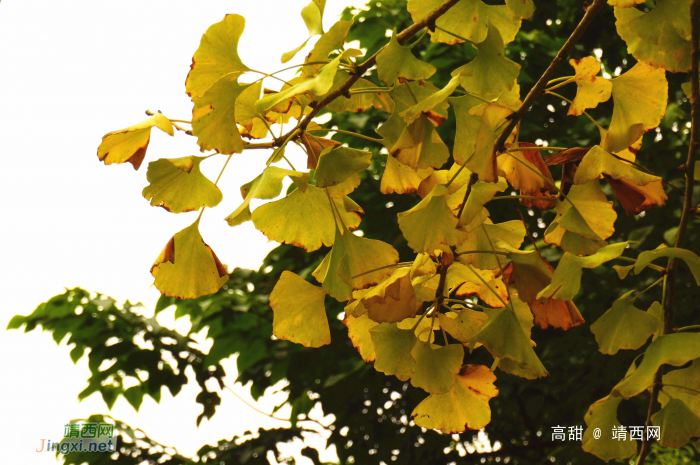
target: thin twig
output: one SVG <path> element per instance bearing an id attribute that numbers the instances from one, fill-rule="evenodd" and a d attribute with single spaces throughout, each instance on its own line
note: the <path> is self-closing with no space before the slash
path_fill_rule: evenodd
<path id="1" fill-rule="evenodd" d="M 178 123 L 178 122 L 182 120 L 170 120 L 171 124 L 178 130 L 183 132 L 189 135 L 193 135 L 192 129 L 189 129 L 185 128 Z M 160 110 L 156 112 L 154 112 L 151 110 L 146 110 L 146 114 L 150 116 L 153 116 L 158 113 L 162 113 Z"/>

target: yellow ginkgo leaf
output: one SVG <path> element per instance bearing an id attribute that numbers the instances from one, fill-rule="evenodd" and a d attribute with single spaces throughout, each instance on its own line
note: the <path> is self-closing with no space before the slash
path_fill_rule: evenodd
<path id="1" fill-rule="evenodd" d="M 462 297 L 476 295 L 488 305 L 492 307 L 502 307 L 504 301 L 507 301 L 508 297 L 507 290 L 500 276 L 496 276 L 495 272 L 487 270 L 483 270 L 471 269 L 467 266 L 460 263 L 453 263 L 448 270 L 446 280 L 446 287 L 451 290 L 459 286 L 455 295 Z"/>
<path id="2" fill-rule="evenodd" d="M 228 273 L 213 251 L 203 240 L 198 229 L 199 218 L 194 223 L 173 236 L 167 244 L 151 268 L 151 273 L 155 279 L 155 286 L 163 295 L 187 299 L 192 299 L 217 292 L 228 280 Z"/>
<path id="3" fill-rule="evenodd" d="M 372 153 L 341 146 L 342 147 L 330 148 L 324 149 L 321 153 L 314 176 L 317 182 L 317 186 L 321 188 L 336 186 L 340 184 L 351 176 L 368 167 L 371 163 Z"/>
<path id="4" fill-rule="evenodd" d="M 611 202 L 608 202 L 600 187 L 598 179 L 594 179 L 583 184 L 572 186 L 565 201 L 556 200 L 555 204 L 559 213 L 555 219 L 558 223 L 559 227 L 588 239 L 601 241 L 609 237 L 614 233 L 614 223 L 617 217 Z"/>
<path id="5" fill-rule="evenodd" d="M 223 20 L 210 26 L 202 37 L 199 47 L 193 56 L 191 68 L 186 81 L 186 92 L 193 98 L 203 96 L 215 82 L 224 76 L 229 75 L 235 77 L 250 69 L 242 63 L 237 51 L 238 42 L 243 32 L 245 25 L 245 20 L 242 16 L 234 14 L 227 14 Z"/>
<path id="6" fill-rule="evenodd" d="M 312 285 L 302 278 L 292 272 L 284 271 L 281 275 L 270 295 L 269 302 L 274 313 L 273 324 L 273 334 L 279 339 L 288 340 L 309 347 L 317 348 L 330 343 L 331 339 L 329 326 L 324 304 L 326 293 L 323 289 Z"/>
<path id="7" fill-rule="evenodd" d="M 343 322 L 348 329 L 348 335 L 353 345 L 357 350 L 365 362 L 373 362 L 377 359 L 373 343 L 371 337 L 370 330 L 379 324 L 365 315 L 355 317 L 346 313 Z"/>
<path id="8" fill-rule="evenodd" d="M 639 348 L 658 330 L 659 320 L 650 314 L 635 307 L 633 301 L 627 297 L 631 293 L 627 293 L 613 303 L 612 307 L 590 326 L 590 330 L 594 334 L 601 353 L 614 356 L 620 349 L 635 350 Z"/>
<path id="9" fill-rule="evenodd" d="M 425 399 L 416 407 L 411 416 L 418 426 L 429 429 L 437 429 L 446 434 L 465 432 L 467 428 L 477 430 L 483 428 L 491 421 L 491 411 L 488 404 L 490 399 L 498 395 L 498 390 L 493 383 L 497 378 L 488 367 L 480 365 L 465 365 L 461 370 L 455 382 L 450 391 L 442 394 L 431 395 Z"/>
<path id="10" fill-rule="evenodd" d="M 145 156 L 146 150 L 150 141 L 151 127 L 157 127 L 171 136 L 175 135 L 172 124 L 168 118 L 158 113 L 137 124 L 118 131 L 111 132 L 103 136 L 97 152 L 98 158 L 107 165 L 129 162 L 133 165 L 134 169 L 138 170 Z"/>
<path id="11" fill-rule="evenodd" d="M 204 157 L 189 156 L 175 159 L 162 159 L 149 163 L 147 174 L 147 178 L 150 183 L 142 192 L 143 196 L 154 206 L 160 206 L 173 213 L 178 213 L 197 210 L 204 206 L 211 207 L 217 206 L 222 199 L 222 194 L 218 187 L 201 173 L 200 164 Z"/>
<path id="12" fill-rule="evenodd" d="M 399 254 L 391 245 L 381 241 L 362 237 L 350 233 L 346 231 L 342 235 L 345 252 L 337 267 L 337 273 L 343 281 L 354 289 L 362 289 L 378 283 L 392 272 L 392 266 L 399 262 Z"/>
<path id="13" fill-rule="evenodd" d="M 492 25 L 488 29 L 488 33 L 484 41 L 473 45 L 478 51 L 476 58 L 469 63 L 454 70 L 451 75 L 459 78 L 459 83 L 467 92 L 479 94 L 486 94 L 490 92 L 499 92 L 511 90 L 515 84 L 521 66 L 505 57 L 504 42 L 497 28 Z"/>
<path id="14" fill-rule="evenodd" d="M 389 152 L 396 157 L 398 161 L 414 169 L 439 168 L 446 163 L 449 157 L 449 150 L 440 137 L 433 125 L 425 114 L 421 114 L 418 118 L 405 127 L 399 138 Z"/>
<path id="15" fill-rule="evenodd" d="M 345 255 L 345 244 L 343 240 L 343 235 L 340 230 L 336 227 L 334 243 L 330 252 L 326 255 L 321 263 L 312 273 L 316 280 L 321 283 L 326 292 L 340 302 L 353 298 L 353 289 L 346 282 L 342 280 L 337 271 L 340 263 Z M 358 311 L 350 313 L 356 316 L 366 312 L 366 310 L 363 305 Z M 359 299 L 355 307 L 362 305 Z"/>
<path id="16" fill-rule="evenodd" d="M 388 85 L 393 85 L 397 79 L 401 78 L 411 80 L 427 79 L 436 72 L 436 68 L 433 66 L 416 58 L 411 51 L 411 47 L 405 47 L 401 46 L 396 38 L 396 29 L 394 29 L 389 43 L 378 55 L 376 60 L 377 64 L 378 78 Z"/>
<path id="17" fill-rule="evenodd" d="M 194 106 L 192 114 L 192 131 L 196 138 L 201 151 L 210 150 L 215 150 L 223 154 L 241 153 L 243 149 L 243 142 L 236 123 L 235 104 L 238 97 L 248 88 L 248 84 L 241 85 L 237 82 L 238 76 L 226 76 L 217 81 L 201 96 L 193 98 Z"/>
<path id="18" fill-rule="evenodd" d="M 285 63 L 292 59 L 307 43 L 310 38 L 323 33 L 322 20 L 326 0 L 312 0 L 308 5 L 301 9 L 301 15 L 309 32 L 309 38 L 298 47 L 290 51 L 283 54 L 280 62 Z"/>
<path id="19" fill-rule="evenodd" d="M 686 445 L 692 437 L 696 437 L 700 435 L 700 418 L 693 412 L 689 408 L 684 401 L 676 399 L 670 399 L 665 406 L 651 417 L 652 424 L 659 427 L 660 431 L 659 446 L 677 449 Z"/>
<path id="20" fill-rule="evenodd" d="M 612 80 L 612 95 L 614 103 L 613 113 L 609 129 L 603 143 L 603 148 L 611 153 L 615 153 L 626 149 L 641 137 L 645 132 L 658 126 L 665 112 L 668 96 L 668 85 L 664 70 L 651 66 L 639 61 L 634 67 L 622 75 Z"/>
<path id="21" fill-rule="evenodd" d="M 529 19 L 535 11 L 535 6 L 533 0 L 506 0 L 506 4 L 511 11 L 518 17 L 525 19 Z"/>
<path id="22" fill-rule="evenodd" d="M 421 175 L 429 176 L 432 172 L 432 169 L 419 170 L 415 170 L 399 161 L 393 155 L 388 155 L 385 168 L 383 173 L 380 187 L 380 191 L 384 194 L 396 193 L 399 194 L 405 194 L 415 192 L 419 187 L 423 179 Z"/>
<path id="23" fill-rule="evenodd" d="M 429 115 L 437 106 L 443 104 L 447 99 L 455 90 L 458 86 L 460 82 L 459 76 L 454 76 L 443 89 L 422 100 L 406 110 L 400 113 L 406 123 L 410 123 L 423 114 Z"/>
<path id="24" fill-rule="evenodd" d="M 350 229 L 354 229 L 360 224 L 361 218 L 359 214 L 346 211 L 341 199 L 332 199 L 335 207 L 331 208 L 329 197 L 322 189 L 310 185 L 305 189 L 297 188 L 285 198 L 262 205 L 253 212 L 251 217 L 255 227 L 266 235 L 268 239 L 301 247 L 308 252 L 319 249 L 323 245 L 330 246 L 334 244 L 337 219 L 333 208 L 341 215 L 341 221 Z"/>
<path id="25" fill-rule="evenodd" d="M 246 87 L 235 100 L 234 108 L 235 120 L 241 127 L 241 135 L 250 138 L 261 139 L 267 136 L 268 132 L 268 128 L 265 124 L 255 108 L 255 102 L 260 99 L 262 88 L 262 81 L 259 81 Z"/>
<path id="26" fill-rule="evenodd" d="M 584 417 L 587 427 L 583 435 L 583 441 L 582 446 L 583 450 L 592 454 L 603 460 L 608 461 L 612 459 L 621 459 L 630 457 L 636 453 L 637 449 L 637 441 L 631 439 L 627 440 L 627 435 L 624 440 L 612 437 L 612 429 L 621 426 L 617 418 L 617 409 L 623 397 L 608 395 L 592 404 Z M 604 432 L 596 438 L 594 435 L 596 430 Z"/>
<path id="27" fill-rule="evenodd" d="M 416 367 L 416 363 L 411 352 L 417 340 L 416 336 L 413 331 L 399 329 L 396 324 L 383 323 L 374 327 L 369 330 L 373 344 L 375 349 L 376 359 L 374 366 L 376 370 L 387 375 L 393 375 L 402 381 L 406 381 L 412 377 Z"/>
<path id="28" fill-rule="evenodd" d="M 444 346 L 439 346 L 425 342 L 416 342 L 411 352 L 412 357 L 416 360 L 416 368 L 411 380 L 411 384 L 415 387 L 420 388 L 431 394 L 441 394 L 449 391 L 456 381 L 456 376 L 460 370 L 464 354 L 464 350 L 462 344 L 452 344 Z"/>
<path id="29" fill-rule="evenodd" d="M 461 0 L 436 20 L 436 28 L 431 33 L 431 40 L 451 44 L 465 42 L 454 35 L 462 37 L 473 43 L 480 43 L 486 40 L 489 24 L 498 29 L 505 43 L 512 41 L 520 28 L 521 18 L 505 5 L 488 5 L 479 0 Z M 440 6 L 443 2 L 439 0 L 409 0 L 407 8 L 414 22 L 418 21 Z M 450 31 L 452 35 L 443 31 Z"/>
<path id="30" fill-rule="evenodd" d="M 447 99 L 455 112 L 456 122 L 456 128 L 453 155 L 455 163 L 462 165 L 473 155 L 475 147 L 477 133 L 481 124 L 481 116 L 471 114 L 469 111 L 485 102 L 475 97 L 468 95 L 460 97 Z"/>
<path id="31" fill-rule="evenodd" d="M 458 260 L 464 264 L 470 264 L 481 270 L 493 270 L 499 268 L 499 261 L 490 252 L 494 250 L 501 253 L 509 252 L 520 247 L 526 235 L 526 230 L 522 222 L 518 220 L 494 224 L 487 218 L 483 224 L 467 234 L 467 239 L 457 246 Z M 505 263 L 501 257 L 500 264 Z M 479 251 L 474 253 L 467 253 L 472 251 Z"/>
<path id="32" fill-rule="evenodd" d="M 422 301 L 416 299 L 416 295 L 411 281 L 409 268 L 404 267 L 395 270 L 392 274 L 362 296 L 362 306 L 367 310 L 367 314 L 370 319 L 379 323 L 385 322 L 390 323 L 399 322 L 407 318 L 414 317 L 421 306 Z"/>
<path id="33" fill-rule="evenodd" d="M 440 326 L 453 337 L 464 344 L 468 344 L 472 337 L 480 331 L 488 318 L 486 314 L 482 312 L 478 312 L 467 308 L 461 308 L 458 313 L 453 312 L 441 313 L 438 315 Z"/>
<path id="34" fill-rule="evenodd" d="M 470 232 L 482 224 L 489 217 L 489 213 L 484 205 L 493 199 L 496 193 L 504 191 L 509 187 L 504 178 L 499 178 L 499 182 L 495 183 L 491 183 L 479 181 L 472 186 L 471 191 L 459 220 L 460 225 L 463 230 Z M 455 198 L 464 197 L 464 192 L 458 191 L 450 197 Z"/>
<path id="35" fill-rule="evenodd" d="M 303 66 L 301 75 L 305 78 L 316 75 L 323 66 L 323 62 L 327 62 L 330 55 L 335 51 L 342 50 L 345 40 L 353 21 L 339 21 L 332 25 L 328 32 L 323 33 L 305 59 L 305 66 Z"/>
<path id="36" fill-rule="evenodd" d="M 456 229 L 458 221 L 455 215 L 446 204 L 446 196 L 449 190 L 443 185 L 438 185 L 420 202 L 410 210 L 398 214 L 398 220 L 399 226 L 410 247 L 417 253 L 424 252 L 431 253 L 442 244 L 453 245 L 461 243 L 466 237 L 465 233 Z"/>
<path id="37" fill-rule="evenodd" d="M 571 59 L 569 62 L 575 71 L 575 77 L 571 80 L 577 84 L 577 93 L 575 98 L 567 113 L 569 115 L 581 115 L 586 109 L 595 108 L 599 103 L 607 101 L 611 97 L 612 85 L 610 80 L 597 76 L 600 71 L 600 63 L 593 57 L 585 57 L 579 60 Z"/>
<path id="38" fill-rule="evenodd" d="M 513 111 L 511 109 L 495 104 L 488 104 L 483 110 L 481 121 L 475 140 L 475 147 L 473 155 L 465 161 L 464 165 L 473 173 L 477 173 L 481 181 L 494 183 L 498 182 L 496 156 L 494 145 L 500 134 L 497 129 Z"/>

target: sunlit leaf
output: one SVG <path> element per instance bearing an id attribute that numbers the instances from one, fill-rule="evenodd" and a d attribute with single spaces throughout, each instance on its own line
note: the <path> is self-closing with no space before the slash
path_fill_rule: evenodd
<path id="1" fill-rule="evenodd" d="M 482 224 L 489 217 L 489 213 L 484 206 L 487 203 L 492 200 L 497 193 L 504 191 L 509 187 L 504 178 L 499 178 L 499 182 L 495 183 L 491 183 L 479 181 L 472 186 L 471 191 L 459 220 L 460 226 L 467 232 L 471 231 Z M 452 195 L 457 196 L 461 193 L 459 191 Z"/>
<path id="2" fill-rule="evenodd" d="M 434 126 L 425 114 L 421 114 L 418 118 L 405 127 L 399 138 L 389 152 L 399 161 L 413 169 L 439 168 L 446 163 L 449 157 L 449 150 L 440 137 Z"/>
<path id="3" fill-rule="evenodd" d="M 415 170 L 399 161 L 393 155 L 388 155 L 385 168 L 383 173 L 380 187 L 380 191 L 384 194 L 394 193 L 401 194 L 405 194 L 415 192 L 419 187 L 423 179 L 421 175 L 429 176 L 432 171 L 431 169 L 419 170 Z"/>
<path id="4" fill-rule="evenodd" d="M 625 435 L 625 440 L 613 439 L 612 434 L 613 427 L 620 427 L 621 425 L 617 418 L 617 412 L 618 406 L 622 400 L 622 397 L 610 395 L 597 401 L 591 405 L 584 418 L 587 427 L 584 432 L 582 446 L 583 450 L 592 454 L 603 460 L 607 461 L 613 459 L 621 459 L 630 457 L 636 453 L 637 449 L 637 442 L 631 439 L 630 435 Z M 598 438 L 594 437 L 594 430 L 599 430 L 601 434 Z"/>
<path id="5" fill-rule="evenodd" d="M 401 46 L 396 38 L 396 29 L 394 29 L 389 43 L 379 54 L 376 59 L 378 76 L 380 80 L 384 81 L 388 85 L 392 85 L 400 78 L 411 80 L 416 80 L 427 79 L 436 72 L 436 68 L 433 66 L 416 58 L 409 47 Z"/>
<path id="6" fill-rule="evenodd" d="M 635 274 L 639 274 L 650 264 L 657 259 L 662 257 L 677 258 L 683 260 L 695 279 L 696 284 L 700 286 L 700 259 L 696 254 L 689 250 L 680 248 L 665 247 L 663 244 L 656 249 L 640 253 L 637 259 L 634 270 Z"/>
<path id="7" fill-rule="evenodd" d="M 377 371 L 390 375 L 395 375 L 400 381 L 406 381 L 412 377 L 416 367 L 416 362 L 411 353 L 412 349 L 416 343 L 417 339 L 413 331 L 400 329 L 394 324 L 383 323 L 374 327 L 369 330 L 376 354 L 376 359 L 374 367 Z"/>
<path id="8" fill-rule="evenodd" d="M 459 263 L 453 263 L 448 270 L 446 281 L 446 285 L 449 290 L 459 286 L 456 292 L 457 296 L 464 297 L 476 295 L 488 305 L 492 307 L 503 307 L 503 301 L 507 301 L 508 297 L 506 288 L 500 276 L 496 276 L 496 272 L 487 270 L 476 270 L 472 271 L 469 267 Z"/>
<path id="9" fill-rule="evenodd" d="M 460 370 L 464 354 L 464 350 L 462 344 L 452 344 L 444 346 L 439 346 L 432 344 L 425 342 L 417 342 L 410 353 L 416 362 L 416 368 L 411 380 L 411 384 L 415 387 L 420 388 L 431 394 L 441 394 L 449 391 L 456 381 L 456 376 Z"/>
<path id="10" fill-rule="evenodd" d="M 635 350 L 641 347 L 658 328 L 659 320 L 648 313 L 635 307 L 633 301 L 627 298 L 627 294 L 615 301 L 610 309 L 591 325 L 591 332 L 595 335 L 601 354 L 613 355 L 622 349 L 630 349 Z"/>
<path id="11" fill-rule="evenodd" d="M 700 418 L 694 413 L 688 407 L 683 401 L 676 399 L 670 399 L 662 409 L 654 414 L 651 418 L 653 425 L 660 427 L 660 437 L 658 442 L 661 447 L 669 447 L 677 449 L 687 444 L 692 437 L 700 436 Z"/>
<path id="12" fill-rule="evenodd" d="M 347 147 L 339 147 L 335 148 L 327 148 L 321 154 L 314 176 L 317 182 L 317 186 L 321 188 L 336 186 L 344 181 L 352 175 L 368 167 L 371 163 L 372 153 L 370 152 L 358 150 Z"/>
<path id="13" fill-rule="evenodd" d="M 314 37 L 312 36 L 323 34 L 322 19 L 325 6 L 326 0 L 313 0 L 301 10 L 301 15 L 309 32 L 309 38 Z M 282 55 L 281 62 L 285 63 L 292 59 L 306 44 L 308 39 L 298 47 Z"/>
<path id="14" fill-rule="evenodd" d="M 370 329 L 378 325 L 378 323 L 369 318 L 366 314 L 355 318 L 347 313 L 343 321 L 348 329 L 348 335 L 353 345 L 358 351 L 365 362 L 374 362 L 376 359 L 376 354 L 374 348 L 374 344 L 371 338 Z"/>
<path id="15" fill-rule="evenodd" d="M 599 181 L 595 179 L 584 184 L 572 186 L 565 201 L 556 200 L 555 204 L 559 213 L 555 220 L 561 228 L 588 239 L 597 240 L 603 240 L 611 236 L 614 232 L 613 225 L 617 216 L 611 204 L 600 189 Z"/>
<path id="16" fill-rule="evenodd" d="M 421 308 L 422 301 L 416 299 L 416 295 L 410 277 L 410 268 L 404 267 L 393 271 L 391 275 L 370 290 L 361 297 L 362 305 L 367 311 L 368 318 L 376 322 L 395 323 L 415 316 L 417 311 Z"/>
<path id="17" fill-rule="evenodd" d="M 520 247 L 526 234 L 525 228 L 521 220 L 517 220 L 496 224 L 487 219 L 481 226 L 468 233 L 466 240 L 458 245 L 456 250 L 460 263 L 471 264 L 475 267 L 482 270 L 493 270 L 499 268 L 499 261 L 491 252 L 492 250 L 503 253 Z M 488 253 L 465 253 L 470 251 L 485 251 Z M 501 256 L 500 261 L 502 266 L 505 257 Z"/>
<path id="18" fill-rule="evenodd" d="M 464 344 L 468 344 L 472 337 L 479 332 L 488 318 L 486 314 L 482 312 L 478 312 L 467 308 L 463 308 L 457 312 L 440 313 L 438 317 L 442 328 L 453 337 Z"/>
<path id="19" fill-rule="evenodd" d="M 137 124 L 118 131 L 111 132 L 103 136 L 97 152 L 98 158 L 107 165 L 114 164 L 119 164 L 127 162 L 131 163 L 137 171 L 145 156 L 146 150 L 150 141 L 151 127 L 157 127 L 171 136 L 175 135 L 172 124 L 168 118 L 158 113 Z"/>
<path id="20" fill-rule="evenodd" d="M 481 124 L 476 136 L 474 153 L 464 163 L 467 168 L 472 172 L 478 174 L 481 181 L 494 183 L 498 181 L 497 171 L 496 156 L 494 149 L 494 145 L 500 134 L 497 129 L 513 111 L 497 104 L 489 104 L 484 108 L 481 120 Z"/>
<path id="21" fill-rule="evenodd" d="M 575 76 L 573 80 L 577 85 L 577 94 L 567 113 L 569 115 L 581 115 L 586 109 L 595 108 L 600 103 L 610 99 L 612 88 L 612 84 L 610 80 L 597 76 L 601 69 L 600 64 L 595 58 L 589 56 L 579 60 L 573 59 L 569 60 L 570 65 L 575 69 Z"/>

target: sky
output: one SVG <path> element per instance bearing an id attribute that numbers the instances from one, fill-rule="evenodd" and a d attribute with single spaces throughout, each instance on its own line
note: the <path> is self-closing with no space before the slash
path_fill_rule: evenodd
<path id="1" fill-rule="evenodd" d="M 299 13 L 309 0 L 202 1 L 110 0 L 4 0 L 0 5 L 0 87 L 2 94 L 0 117 L 0 198 L 4 198 L 0 232 L 0 383 L 0 442 L 2 463 L 41 464 L 56 463 L 52 455 L 35 453 L 42 439 L 61 440 L 65 422 L 103 412 L 146 431 L 151 438 L 191 456 L 200 446 L 263 426 L 267 428 L 289 425 L 259 414 L 227 391 L 221 392 L 222 404 L 214 417 L 197 428 L 195 421 L 202 408 L 194 402 L 198 388 L 190 384 L 174 400 L 165 390 L 160 405 L 146 397 L 139 414 L 121 397 L 110 413 L 98 393 L 79 403 L 76 396 L 88 383 L 87 357 L 74 365 L 69 357 L 70 347 L 56 345 L 48 333 L 41 332 L 3 331 L 13 314 L 30 314 L 40 303 L 75 286 L 109 295 L 119 301 L 143 302 L 148 315 L 159 297 L 148 269 L 172 235 L 195 221 L 196 213 L 173 214 L 152 206 L 142 197 L 148 161 L 199 154 L 194 138 L 177 131 L 174 138 L 154 129 L 145 162 L 137 172 L 129 164 L 104 166 L 95 153 L 103 135 L 145 120 L 145 110 L 160 110 L 172 119 L 190 120 L 192 105 L 183 87 L 192 57 L 205 30 L 231 12 L 246 17 L 246 28 L 239 45 L 239 56 L 249 68 L 272 72 L 281 68 L 280 55 L 302 43 L 309 36 Z M 240 204 L 239 186 L 257 177 L 270 153 L 259 150 L 233 157 L 219 184 L 225 196 L 219 207 L 206 210 L 199 229 L 224 265 L 257 269 L 268 251 L 276 247 L 249 223 L 231 229 L 222 219 Z M 328 0 L 324 17 L 326 31 L 351 0 Z M 229 386 L 252 404 L 247 387 L 232 384 L 236 371 L 233 359 L 224 363 Z M 161 324 L 187 332 L 187 320 L 174 321 L 172 309 L 158 316 Z M 201 166 L 205 175 L 215 180 L 225 157 L 215 157 Z M 279 394 L 267 396 L 255 405 L 267 413 L 285 398 Z M 302 153 L 287 150 L 288 156 L 304 165 Z M 324 441 L 316 435 L 309 443 L 323 447 Z M 335 452 L 328 450 L 320 458 L 331 461 Z M 265 81 L 265 87 L 279 88 L 275 81 Z M 302 446 L 298 443 L 287 450 L 291 455 Z M 290 410 L 282 410 L 275 415 L 284 417 Z M 292 65 L 306 56 L 302 51 Z M 296 463 L 311 464 L 304 457 Z"/>

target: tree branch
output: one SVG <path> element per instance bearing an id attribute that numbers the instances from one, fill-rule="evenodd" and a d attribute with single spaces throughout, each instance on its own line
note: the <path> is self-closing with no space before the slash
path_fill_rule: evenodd
<path id="1" fill-rule="evenodd" d="M 692 93 L 691 98 L 691 132 L 687 160 L 685 164 L 685 175 L 686 179 L 684 203 L 675 243 L 675 247 L 679 248 L 683 247 L 686 237 L 688 220 L 693 213 L 694 208 L 693 201 L 694 173 L 697 153 L 700 148 L 700 76 L 699 72 L 700 52 L 700 0 L 693 0 L 690 8 L 691 24 L 691 67 L 690 76 Z M 667 288 L 663 308 L 664 334 L 668 334 L 673 331 L 675 312 L 675 288 L 678 265 L 678 259 L 670 258 L 666 268 Z M 652 412 L 656 409 L 664 368 L 663 364 L 656 372 L 647 415 L 646 426 L 650 425 Z M 649 443 L 644 436 L 636 465 L 643 465 L 650 450 Z"/>
<path id="2" fill-rule="evenodd" d="M 511 115 L 509 123 L 500 135 L 494 146 L 497 153 L 503 152 L 505 146 L 505 142 L 522 117 L 538 97 L 542 95 L 549 81 L 552 77 L 557 67 L 565 60 L 599 11 L 606 4 L 606 0 L 596 0 L 588 7 L 584 16 L 569 38 L 557 54 L 547 69 L 535 85 L 528 94 L 519 109 Z"/>
<path id="3" fill-rule="evenodd" d="M 372 56 L 356 68 L 356 70 L 346 82 L 337 89 L 315 104 L 311 112 L 301 120 L 297 127 L 303 131 L 317 114 L 325 107 L 333 101 L 347 92 L 354 83 L 357 82 L 364 73 L 375 64 L 377 55 L 382 52 L 387 45 L 385 45 Z M 408 39 L 424 28 L 432 24 L 449 9 L 456 4 L 460 0 L 446 0 L 438 7 L 419 21 L 413 24 L 397 35 L 397 40 L 401 45 Z M 291 132 L 274 140 L 273 145 L 278 146 L 291 134 Z"/>

